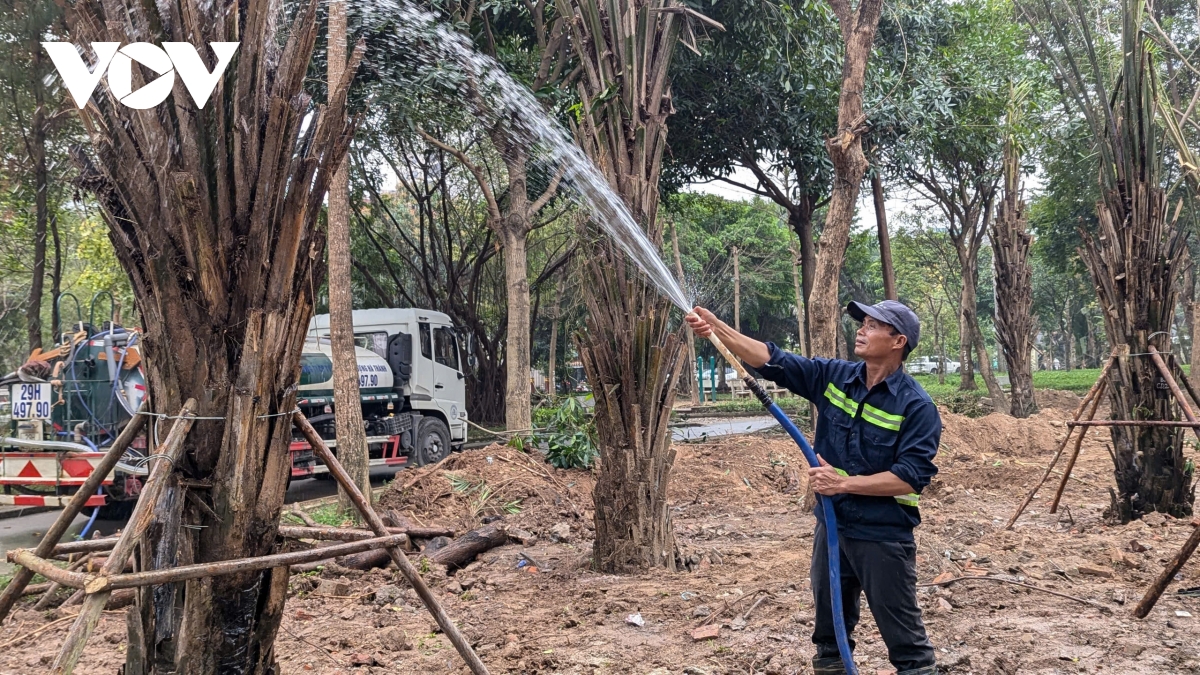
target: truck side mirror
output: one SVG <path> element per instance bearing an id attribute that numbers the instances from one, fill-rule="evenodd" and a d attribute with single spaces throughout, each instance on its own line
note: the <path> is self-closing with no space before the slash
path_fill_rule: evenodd
<path id="1" fill-rule="evenodd" d="M 467 366 L 473 369 L 477 366 L 477 360 L 474 351 L 474 333 L 468 333 L 466 340 L 466 359 L 465 359 Z"/>

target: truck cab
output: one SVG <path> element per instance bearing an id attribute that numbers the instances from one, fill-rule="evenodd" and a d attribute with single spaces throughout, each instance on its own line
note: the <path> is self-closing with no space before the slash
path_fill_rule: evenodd
<path id="1" fill-rule="evenodd" d="M 465 379 L 459 340 L 451 318 L 442 312 L 410 308 L 357 309 L 352 313 L 362 410 L 368 436 L 368 449 L 372 464 L 426 464 L 440 460 L 467 441 L 467 415 L 465 403 Z M 329 314 L 316 315 L 310 320 L 297 403 L 322 436 L 335 448 Z M 299 475 L 294 463 L 293 476 Z"/>

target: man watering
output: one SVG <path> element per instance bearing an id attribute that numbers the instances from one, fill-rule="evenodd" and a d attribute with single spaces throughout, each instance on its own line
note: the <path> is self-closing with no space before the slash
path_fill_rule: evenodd
<path id="1" fill-rule="evenodd" d="M 919 321 L 914 312 L 900 302 L 888 300 L 872 306 L 851 302 L 846 311 L 862 324 L 856 334 L 854 352 L 862 362 L 803 357 L 740 334 L 699 306 L 686 320 L 701 338 L 714 332 L 733 354 L 770 380 L 815 403 L 819 413 L 814 447 L 822 466 L 808 470 L 812 490 L 832 498 L 840 537 L 842 612 L 849 633 L 859 621 L 861 591 L 866 598 L 898 675 L 931 675 L 936 673 L 935 652 L 927 636 L 916 597 L 916 549 L 912 530 L 920 523 L 918 494 L 938 471 L 934 463 L 943 425 L 932 399 L 903 368 L 903 362 L 919 340 Z M 845 674 L 835 637 L 831 609 L 826 540 L 822 522 L 818 518 L 810 573 L 817 614 L 812 639 L 818 649 L 813 664 L 816 675 Z"/>

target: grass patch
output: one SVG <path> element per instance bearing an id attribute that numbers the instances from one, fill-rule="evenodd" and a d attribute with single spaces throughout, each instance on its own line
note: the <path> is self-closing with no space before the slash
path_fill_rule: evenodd
<path id="1" fill-rule="evenodd" d="M 1032 374 L 1034 389 L 1052 389 L 1072 391 L 1078 394 L 1084 394 L 1095 384 L 1102 369 L 1095 368 L 1093 369 L 1081 369 L 1066 371 L 1037 371 Z"/>
<path id="2" fill-rule="evenodd" d="M 691 408 L 691 415 L 701 417 L 706 413 L 728 414 L 733 413 L 759 414 L 763 413 L 763 407 L 756 398 L 729 399 L 727 396 L 724 400 L 719 399 L 713 403 L 704 403 Z M 808 411 L 809 404 L 807 400 L 793 395 L 775 397 L 776 402 L 784 412 L 794 416 Z"/>
<path id="3" fill-rule="evenodd" d="M 307 512 L 310 517 L 320 525 L 334 527 L 338 527 L 355 524 L 355 520 L 336 503 L 331 503 L 319 506 Z"/>

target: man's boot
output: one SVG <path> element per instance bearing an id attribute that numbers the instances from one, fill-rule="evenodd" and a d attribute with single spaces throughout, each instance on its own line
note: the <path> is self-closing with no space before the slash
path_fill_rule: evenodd
<path id="1" fill-rule="evenodd" d="M 812 661 L 814 675 L 846 675 L 846 671 L 841 657 L 827 657 L 825 658 L 814 658 Z"/>
<path id="2" fill-rule="evenodd" d="M 897 675 L 937 675 L 938 671 L 936 665 L 931 665 L 925 667 L 898 672 Z"/>

